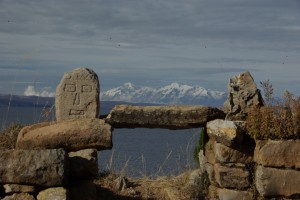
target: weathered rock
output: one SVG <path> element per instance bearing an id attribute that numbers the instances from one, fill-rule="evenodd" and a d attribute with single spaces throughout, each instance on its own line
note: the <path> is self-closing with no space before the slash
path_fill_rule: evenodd
<path id="1" fill-rule="evenodd" d="M 5 194 L 22 193 L 29 193 L 34 194 L 38 193 L 39 189 L 37 186 L 29 185 L 12 184 L 6 184 L 2 187 L 4 187 L 4 192 Z"/>
<path id="2" fill-rule="evenodd" d="M 217 163 L 214 152 L 214 145 L 216 142 L 214 140 L 210 139 L 209 140 L 206 144 L 205 147 L 205 156 L 208 163 L 213 164 Z"/>
<path id="3" fill-rule="evenodd" d="M 224 166 L 219 164 L 215 164 L 214 167 L 215 175 L 215 179 L 219 186 L 223 188 L 232 188 L 241 189 L 246 188 L 250 186 L 249 177 L 250 173 L 243 167 L 238 167 L 235 165 L 228 165 Z"/>
<path id="4" fill-rule="evenodd" d="M 89 148 L 96 148 L 97 150 L 110 149 L 112 146 L 112 129 L 110 125 L 105 123 L 104 120 L 98 119 L 82 119 L 80 120 L 72 120 L 62 121 L 54 123 L 45 123 L 37 124 L 23 128 L 20 132 L 17 140 L 16 147 L 18 149 L 47 149 L 64 148 L 68 150 L 74 151 Z"/>
<path id="5" fill-rule="evenodd" d="M 8 196 L 5 197 L 1 200 L 35 200 L 34 196 L 31 195 L 27 193 L 15 193 L 15 194 Z"/>
<path id="6" fill-rule="evenodd" d="M 273 196 L 284 196 L 288 197 L 296 194 L 300 194 L 300 171 L 284 169 L 267 168 L 262 166 L 258 166 L 255 173 L 255 183 L 257 190 L 261 196 L 266 196 L 264 197 Z"/>
<path id="7" fill-rule="evenodd" d="M 49 188 L 42 191 L 38 194 L 37 199 L 38 200 L 66 200 L 73 199 L 69 197 L 69 191 L 62 187 L 57 187 L 55 188 Z"/>
<path id="8" fill-rule="evenodd" d="M 98 163 L 97 150 L 95 149 L 84 149 L 86 150 L 82 150 L 74 152 L 69 152 L 70 168 L 70 175 L 72 179 L 92 179 L 98 176 Z"/>
<path id="9" fill-rule="evenodd" d="M 300 168 L 300 140 L 288 140 L 280 141 L 269 140 L 265 141 L 256 141 L 255 153 L 254 154 L 254 159 L 257 163 L 262 165 L 264 166 L 277 167 L 296 168 Z"/>
<path id="10" fill-rule="evenodd" d="M 116 105 L 112 110 L 106 119 L 106 121 L 116 128 L 134 128 L 138 127 L 151 128 L 159 128 L 180 129 L 198 127 L 203 127 L 208 121 L 219 118 L 224 119 L 225 115 L 222 111 L 216 108 L 209 107 L 205 106 L 140 106 L 120 105 Z"/>
<path id="11" fill-rule="evenodd" d="M 253 200 L 254 197 L 253 192 L 245 191 L 234 190 L 224 189 L 218 188 L 217 191 L 218 199 L 221 200 Z"/>
<path id="12" fill-rule="evenodd" d="M 96 200 L 97 198 L 97 193 L 96 188 L 93 182 L 94 181 L 78 181 L 76 182 L 72 182 L 70 191 L 71 197 L 70 199 L 73 200 Z"/>
<path id="13" fill-rule="evenodd" d="M 217 186 L 216 179 L 215 181 L 215 176 L 214 165 L 210 164 L 211 163 L 206 163 L 205 167 L 209 180 L 210 184 L 214 186 Z"/>
<path id="14" fill-rule="evenodd" d="M 56 111 L 56 118 L 58 121 L 63 120 L 73 119 L 92 118 L 97 118 L 99 111 L 99 82 L 98 77 L 96 73 L 90 69 L 84 68 L 79 68 L 72 71 L 65 73 L 60 83 L 57 87 L 56 92 L 56 99 L 55 103 Z"/>
<path id="15" fill-rule="evenodd" d="M 208 199 L 211 200 L 219 200 L 217 192 L 217 187 L 210 185 L 208 189 Z"/>
<path id="16" fill-rule="evenodd" d="M 214 148 L 214 152 L 217 162 L 224 163 L 248 163 L 252 161 L 252 156 L 248 153 L 239 151 L 226 146 L 220 143 L 215 143 Z"/>
<path id="17" fill-rule="evenodd" d="M 246 72 L 242 73 L 237 76 L 230 78 L 228 85 L 228 96 L 223 108 L 224 112 L 227 113 L 226 119 L 231 120 L 245 120 L 248 112 L 248 108 L 252 106 L 263 106 L 263 100 L 260 91 L 257 87 L 253 79 L 253 78 L 249 72 Z"/>
<path id="18" fill-rule="evenodd" d="M 67 182 L 68 174 L 68 167 L 67 169 L 68 161 L 66 152 L 62 149 L 54 149 L 50 150 L 0 150 L 0 158 L 1 162 L 0 169 L 0 183 L 11 184 L 20 184 L 46 186 L 53 186 L 62 185 Z"/>
<path id="19" fill-rule="evenodd" d="M 207 123 L 206 127 L 209 138 L 214 140 L 227 146 L 230 147 L 242 142 L 244 137 L 245 132 L 246 133 L 245 129 L 245 125 L 246 125 L 244 121 L 231 121 L 219 119 L 217 119 Z"/>

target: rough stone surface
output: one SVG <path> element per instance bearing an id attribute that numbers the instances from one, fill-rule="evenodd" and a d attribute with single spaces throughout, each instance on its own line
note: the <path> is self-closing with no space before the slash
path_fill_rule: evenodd
<path id="1" fill-rule="evenodd" d="M 263 106 L 263 100 L 260 91 L 257 87 L 253 79 L 253 78 L 249 72 L 245 72 L 231 78 L 230 79 L 228 85 L 228 96 L 226 101 L 224 104 L 223 109 L 225 113 L 227 113 L 226 119 L 231 120 L 245 120 L 245 119 L 247 115 L 247 109 L 252 106 Z"/>
<path id="2" fill-rule="evenodd" d="M 0 150 L 0 158 L 1 162 L 0 169 L 0 183 L 9 184 L 20 184 L 33 185 L 46 186 L 50 187 L 53 186 L 62 185 L 66 183 L 68 175 L 67 160 L 67 156 L 66 152 L 62 149 L 55 149 L 51 150 Z"/>
<path id="3" fill-rule="evenodd" d="M 34 194 L 38 193 L 39 189 L 37 186 L 28 185 L 12 184 L 6 184 L 2 187 L 4 187 L 4 192 L 5 194 L 22 193 L 29 193 Z"/>
<path id="4" fill-rule="evenodd" d="M 37 124 L 23 128 L 20 132 L 17 140 L 16 147 L 18 149 L 49 149 L 64 148 L 68 150 L 73 151 L 89 148 L 96 148 L 97 150 L 110 149 L 112 146 L 112 129 L 110 125 L 105 123 L 104 120 L 98 119 L 83 119 L 79 120 L 70 120 L 53 123 L 45 123 Z"/>
<path id="5" fill-rule="evenodd" d="M 40 192 L 37 197 L 37 200 L 70 200 L 68 199 L 73 200 L 69 198 L 69 191 L 62 187 L 57 187 L 55 188 L 49 188 Z"/>
<path id="6" fill-rule="evenodd" d="M 252 161 L 252 156 L 249 154 L 251 153 L 243 152 L 239 151 L 226 146 L 220 143 L 215 143 L 214 148 L 214 152 L 217 162 L 224 163 L 248 163 Z"/>
<path id="7" fill-rule="evenodd" d="M 97 191 L 95 186 L 93 182 L 94 181 L 78 181 L 76 182 L 72 182 L 70 191 L 71 196 L 71 200 L 96 200 L 97 198 Z"/>
<path id="8" fill-rule="evenodd" d="M 216 186 L 217 186 L 216 179 L 215 181 L 215 176 L 214 165 L 210 164 L 211 163 L 206 163 L 205 168 L 208 175 L 209 180 L 211 185 Z"/>
<path id="9" fill-rule="evenodd" d="M 4 197 L 2 200 L 35 200 L 34 196 L 31 195 L 27 193 L 15 193 L 15 194 Z"/>
<path id="10" fill-rule="evenodd" d="M 217 119 L 207 123 L 206 127 L 209 138 L 214 140 L 225 145 L 229 147 L 242 142 L 244 137 L 245 132 L 245 125 L 246 125 L 244 121 L 231 121 L 219 119 Z"/>
<path id="11" fill-rule="evenodd" d="M 284 196 L 288 197 L 296 194 L 300 194 L 300 171 L 284 169 L 268 168 L 262 166 L 258 166 L 255 173 L 255 183 L 257 190 L 261 196 L 266 196 L 264 197 L 273 196 Z"/>
<path id="12" fill-rule="evenodd" d="M 219 164 L 215 164 L 214 167 L 215 175 L 215 179 L 218 184 L 221 188 L 232 188 L 241 189 L 246 188 L 250 186 L 249 177 L 250 173 L 245 168 L 241 167 L 237 167 L 234 165 L 230 165 L 224 166 Z"/>
<path id="13" fill-rule="evenodd" d="M 218 188 L 217 191 L 218 199 L 221 200 L 253 200 L 254 196 L 252 192 L 246 191 L 233 190 L 225 189 Z"/>
<path id="14" fill-rule="evenodd" d="M 209 140 L 206 144 L 205 147 L 205 156 L 208 163 L 213 164 L 217 163 L 214 153 L 214 145 L 216 142 L 214 140 L 210 139 Z"/>
<path id="15" fill-rule="evenodd" d="M 98 161 L 97 150 L 95 149 L 84 149 L 86 150 L 82 150 L 74 152 L 69 152 L 70 168 L 70 175 L 72 179 L 92 179 L 97 177 L 98 173 Z"/>
<path id="16" fill-rule="evenodd" d="M 279 167 L 296 168 L 300 168 L 300 140 L 289 140 L 279 141 L 270 140 L 266 141 L 256 141 L 256 146 L 254 156 L 254 160 L 259 164 L 264 165 L 262 166 Z"/>
<path id="17" fill-rule="evenodd" d="M 222 111 L 216 108 L 209 107 L 205 106 L 140 106 L 120 105 L 116 105 L 112 110 L 106 119 L 106 121 L 116 128 L 133 128 L 137 127 L 152 128 L 159 128 L 180 129 L 197 127 L 201 127 L 205 126 L 208 121 L 215 119 L 224 119 L 225 115 Z"/>
<path id="18" fill-rule="evenodd" d="M 56 99 L 55 103 L 56 111 L 56 117 L 58 121 L 63 120 L 73 119 L 92 118 L 97 118 L 99 111 L 99 82 L 98 77 L 96 73 L 90 69 L 84 68 L 79 68 L 72 71 L 65 73 L 60 83 L 57 87 L 56 92 Z"/>

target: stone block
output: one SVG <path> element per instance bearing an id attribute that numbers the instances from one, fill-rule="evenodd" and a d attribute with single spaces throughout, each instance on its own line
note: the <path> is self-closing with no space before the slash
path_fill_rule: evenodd
<path id="1" fill-rule="evenodd" d="M 208 175 L 209 180 L 211 185 L 216 186 L 217 184 L 215 178 L 214 165 L 210 164 L 211 163 L 206 163 L 205 168 Z"/>
<path id="2" fill-rule="evenodd" d="M 70 191 L 71 196 L 71 200 L 96 200 L 97 198 L 97 192 L 95 184 L 94 185 L 93 181 L 89 181 L 85 180 L 86 181 L 76 181 L 72 182 Z"/>
<path id="3" fill-rule="evenodd" d="M 282 196 L 289 197 L 296 194 L 300 194 L 300 171 L 295 170 L 283 169 L 269 168 L 261 166 L 258 166 L 255 173 L 255 183 L 257 190 L 261 196 L 267 197 L 274 196 Z"/>
<path id="4" fill-rule="evenodd" d="M 214 152 L 214 147 L 215 141 L 214 141 L 210 139 L 206 144 L 205 147 L 205 156 L 208 163 L 213 164 L 217 163 L 216 158 Z"/>
<path id="5" fill-rule="evenodd" d="M 209 138 L 214 140 L 227 146 L 230 147 L 242 142 L 244 137 L 245 131 L 245 122 L 243 121 L 229 121 L 220 119 L 216 119 L 207 123 L 206 127 Z"/>
<path id="6" fill-rule="evenodd" d="M 73 179 L 93 179 L 97 177 L 98 175 L 98 159 L 97 150 L 95 149 L 84 149 L 86 150 L 82 150 L 74 152 L 69 152 L 70 168 L 70 178 Z"/>
<path id="7" fill-rule="evenodd" d="M 225 189 L 221 188 L 217 188 L 217 195 L 219 200 L 254 200 L 254 197 L 253 192 L 246 191 L 234 190 Z"/>
<path id="8" fill-rule="evenodd" d="M 99 99 L 99 95 L 100 89 L 98 77 L 96 73 L 90 69 L 84 68 L 79 68 L 70 72 L 66 72 L 63 77 L 56 90 L 55 109 L 56 107 L 56 117 L 57 121 L 72 119 L 97 118 L 99 114 L 99 105 L 100 107 Z"/>
<path id="9" fill-rule="evenodd" d="M 226 146 L 220 143 L 215 143 L 214 148 L 214 154 L 217 161 L 217 162 L 224 163 L 248 163 L 252 161 L 252 156 L 247 152 L 246 151 L 242 152 L 232 148 Z"/>
<path id="10" fill-rule="evenodd" d="M 162 128 L 177 129 L 192 128 L 201 127 L 205 126 L 208 121 L 215 119 L 224 119 L 225 115 L 222 111 L 216 108 L 204 106 L 142 106 L 120 105 L 116 105 L 112 110 L 105 120 L 115 128 L 135 128 L 139 127 L 148 128 Z"/>
<path id="11" fill-rule="evenodd" d="M 53 188 L 49 188 L 42 191 L 37 195 L 37 200 L 73 200 L 70 197 L 69 192 L 68 190 L 62 187 L 57 187 Z"/>
<path id="12" fill-rule="evenodd" d="M 4 192 L 5 194 L 22 193 L 26 193 L 37 194 L 39 190 L 39 187 L 31 185 L 27 185 L 13 184 L 6 184 L 2 187 L 4 187 Z"/>
<path id="13" fill-rule="evenodd" d="M 0 158 L 1 162 L 0 169 L 0 184 L 18 184 L 35 185 L 49 187 L 53 186 L 62 185 L 66 183 L 68 179 L 68 159 L 65 150 L 61 149 L 54 149 L 50 150 L 0 150 Z"/>
<path id="14" fill-rule="evenodd" d="M 254 160 L 259 164 L 264 166 L 275 167 L 296 168 L 300 169 L 300 140 L 284 140 L 280 141 L 268 140 L 259 140 L 261 141 L 256 141 L 256 145 L 254 155 Z"/>
<path id="15" fill-rule="evenodd" d="M 215 179 L 221 189 L 222 188 L 230 188 L 241 189 L 246 188 L 250 186 L 249 177 L 250 173 L 244 168 L 246 167 L 238 166 L 233 164 L 231 165 L 226 165 L 216 164 L 214 165 Z"/>
<path id="16" fill-rule="evenodd" d="M 30 194 L 26 193 L 17 193 L 7 196 L 6 196 L 1 200 L 35 200 L 34 196 Z"/>
<path id="17" fill-rule="evenodd" d="M 23 128 L 19 133 L 16 145 L 16 149 L 49 149 L 64 148 L 70 151 L 75 151 L 83 149 L 92 148 L 96 148 L 97 150 L 110 149 L 112 148 L 112 127 L 103 120 L 99 119 L 82 119 L 80 120 L 71 120 L 63 121 L 52 123 L 42 123 L 29 126 Z"/>

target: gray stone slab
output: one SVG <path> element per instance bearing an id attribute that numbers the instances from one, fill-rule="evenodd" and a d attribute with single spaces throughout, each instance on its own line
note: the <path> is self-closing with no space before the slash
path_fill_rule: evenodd
<path id="1" fill-rule="evenodd" d="M 106 119 L 106 121 L 110 124 L 115 128 L 135 128 L 139 127 L 150 128 L 158 128 L 181 129 L 192 128 L 205 126 L 208 121 L 219 118 L 222 119 L 226 116 L 220 109 L 204 106 L 137 106 L 123 105 L 119 105 L 114 107 Z"/>

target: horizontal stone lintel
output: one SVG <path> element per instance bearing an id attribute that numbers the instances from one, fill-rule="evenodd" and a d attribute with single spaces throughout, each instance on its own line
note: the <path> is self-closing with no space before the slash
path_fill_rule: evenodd
<path id="1" fill-rule="evenodd" d="M 222 111 L 220 109 L 206 106 L 142 106 L 120 105 L 116 105 L 112 110 L 105 120 L 115 128 L 155 128 L 178 129 L 185 129 L 203 127 L 205 126 L 207 122 L 216 119 L 224 119 L 226 114 Z"/>

